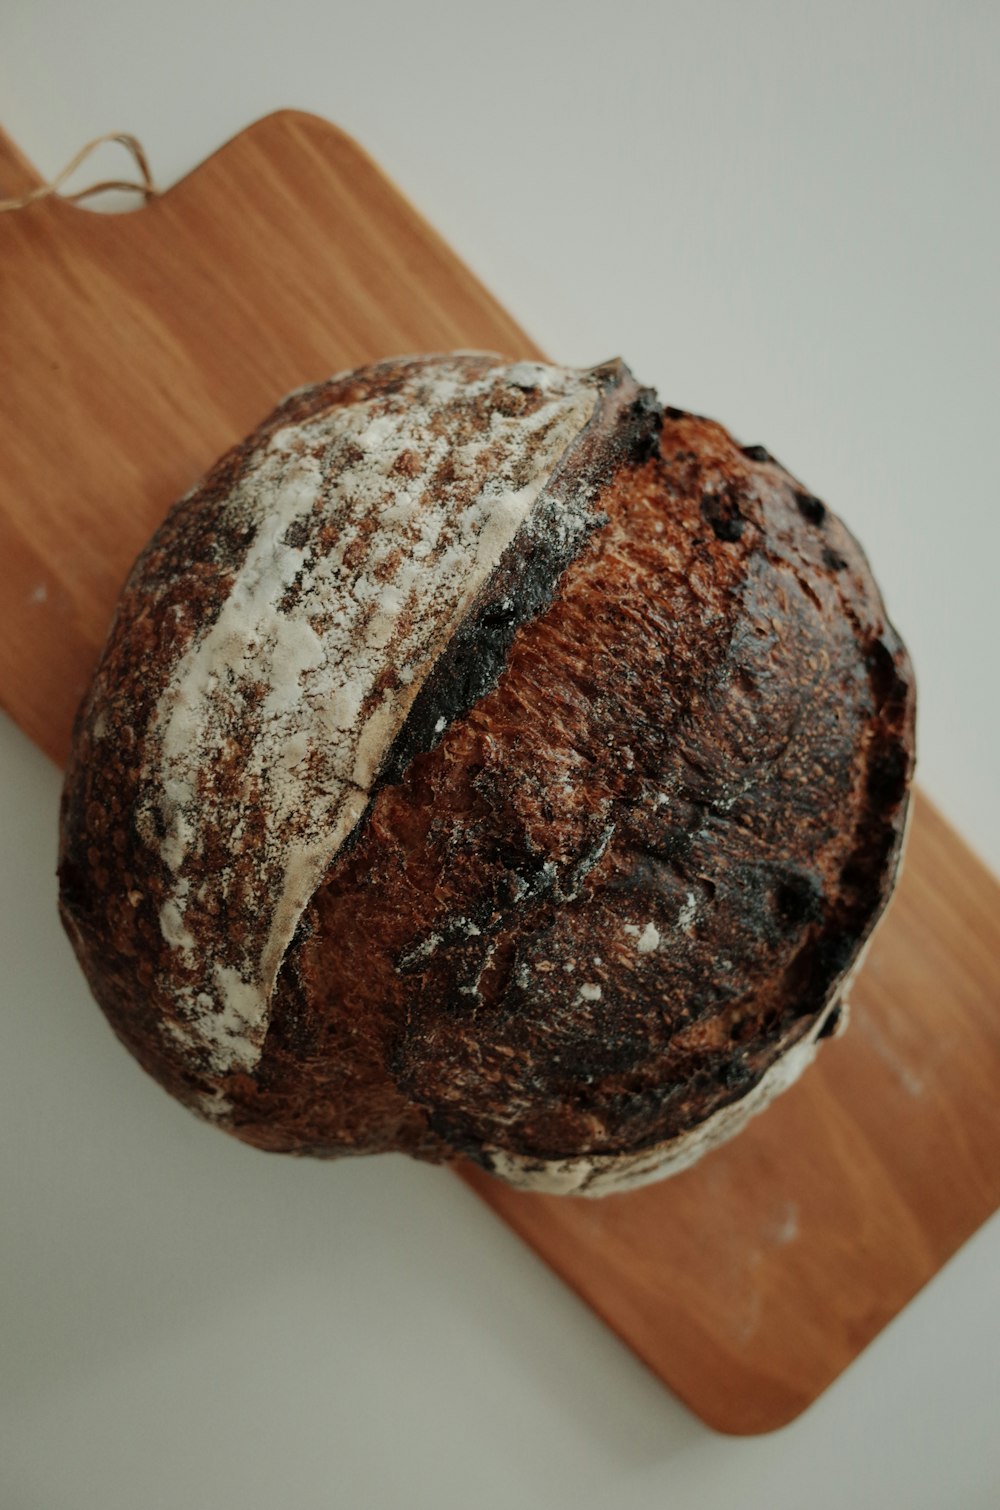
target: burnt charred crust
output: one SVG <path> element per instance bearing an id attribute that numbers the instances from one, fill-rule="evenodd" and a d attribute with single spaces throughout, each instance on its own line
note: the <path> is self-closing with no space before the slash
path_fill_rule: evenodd
<path id="1" fill-rule="evenodd" d="M 526 534 L 509 549 L 479 602 L 460 625 L 424 683 L 385 760 L 375 788 L 398 781 L 414 756 L 433 747 L 452 723 L 461 718 L 499 681 L 518 627 L 536 618 L 551 603 L 561 573 L 586 542 L 586 534 L 601 526 L 602 520 L 596 515 L 588 521 L 587 530 L 568 543 L 552 537 L 540 540 Z"/>
<path id="2" fill-rule="evenodd" d="M 826 515 L 826 507 L 820 499 L 813 495 L 798 489 L 795 494 L 795 500 L 797 507 L 803 518 L 813 525 L 820 525 L 824 522 Z"/>
<path id="3" fill-rule="evenodd" d="M 659 454 L 659 436 L 663 413 L 662 408 L 654 391 L 648 388 L 643 388 L 629 406 L 626 414 L 620 442 L 620 456 L 627 456 L 637 464 L 642 464 Z"/>
<path id="4" fill-rule="evenodd" d="M 817 1036 L 821 1040 L 836 1036 L 840 1030 L 843 1019 L 843 1009 L 842 1004 L 838 1002 L 830 1011 Z"/>
<path id="5" fill-rule="evenodd" d="M 738 500 L 723 493 L 708 493 L 703 496 L 701 504 L 701 512 L 718 540 L 730 543 L 738 541 L 741 537 L 746 526 L 746 521 L 740 512 Z"/>
<path id="6" fill-rule="evenodd" d="M 504 669 L 518 629 L 538 617 L 552 603 L 561 576 L 571 561 L 585 549 L 590 535 L 608 521 L 595 509 L 575 527 L 567 528 L 566 502 L 585 501 L 588 505 L 619 468 L 631 461 L 645 461 L 657 450 L 662 411 L 652 390 L 638 388 L 628 369 L 618 361 L 594 370 L 599 382 L 598 409 L 591 421 L 570 448 L 538 501 L 531 518 L 506 552 L 424 683 L 382 766 L 375 788 L 398 781 L 416 754 L 433 748 L 450 725 L 463 717 L 496 684 Z"/>

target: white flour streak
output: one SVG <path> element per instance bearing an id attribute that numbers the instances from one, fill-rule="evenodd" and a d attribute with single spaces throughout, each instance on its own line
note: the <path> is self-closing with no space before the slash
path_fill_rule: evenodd
<path id="1" fill-rule="evenodd" d="M 284 425 L 252 454 L 225 507 L 224 528 L 251 540 L 220 610 L 173 665 L 148 732 L 141 831 L 158 848 L 171 881 L 160 911 L 161 931 L 187 973 L 172 1034 L 221 1073 L 254 1068 L 262 1046 L 276 974 L 303 910 L 339 848 L 362 815 L 370 787 L 424 680 L 532 510 L 560 460 L 595 412 L 600 381 L 592 374 L 480 356 L 413 360 L 395 365 L 403 379 L 366 399 L 337 400 L 304 423 Z M 239 922 L 220 932 L 219 915 Z"/>

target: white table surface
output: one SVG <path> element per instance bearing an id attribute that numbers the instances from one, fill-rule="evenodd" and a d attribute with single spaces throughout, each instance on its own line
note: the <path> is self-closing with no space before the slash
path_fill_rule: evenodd
<path id="1" fill-rule="evenodd" d="M 582 365 L 619 353 L 670 402 L 719 416 L 745 441 L 764 442 L 861 534 L 920 672 L 922 782 L 983 855 L 1000 867 L 996 622 L 998 529 L 1000 6 L 987 0 L 916 3 L 708 0 L 605 4 L 176 0 L 153 7 L 130 0 L 7 0 L 0 15 L 0 119 L 40 168 L 54 173 L 86 138 L 113 128 L 136 131 L 167 184 L 254 118 L 286 104 L 321 112 L 355 134 L 551 354 Z M 90 1000 L 56 920 L 53 872 L 58 773 L 0 718 L 0 1507 L 4 1510 L 419 1510 L 794 1506 L 993 1510 L 1000 1504 L 1000 1224 L 990 1223 L 803 1419 L 767 1439 L 724 1440 L 693 1419 L 454 1177 L 395 1158 L 327 1166 L 260 1156 L 198 1124 L 151 1085 L 117 1045 Z"/>

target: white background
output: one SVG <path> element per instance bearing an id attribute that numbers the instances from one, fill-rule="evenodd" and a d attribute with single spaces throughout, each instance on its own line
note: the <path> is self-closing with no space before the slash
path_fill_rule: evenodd
<path id="1" fill-rule="evenodd" d="M 166 0 L 155 9 L 132 0 L 7 0 L 0 14 L 0 119 L 31 158 L 50 174 L 87 138 L 113 128 L 137 132 L 167 184 L 251 120 L 286 104 L 326 114 L 358 138 L 554 357 L 585 365 L 618 353 L 669 402 L 721 417 L 745 442 L 762 442 L 842 514 L 862 538 L 920 671 L 922 782 L 979 852 L 1000 868 L 996 626 L 1000 364 L 1000 6 L 988 0 L 943 3 L 675 0 L 662 3 L 339 4 L 336 0 Z M 0 720 L 0 1500 L 1 1510 L 369 1510 L 544 1508 L 907 1506 L 907 1510 L 996 1510 L 1000 1494 L 1000 1225 L 991 1223 L 801 1421 L 769 1439 L 726 1441 L 693 1419 L 450 1174 L 391 1159 L 327 1166 L 266 1159 L 200 1126 L 150 1085 L 117 1046 L 88 997 L 55 919 L 54 858 L 58 776 L 7 721 Z"/>

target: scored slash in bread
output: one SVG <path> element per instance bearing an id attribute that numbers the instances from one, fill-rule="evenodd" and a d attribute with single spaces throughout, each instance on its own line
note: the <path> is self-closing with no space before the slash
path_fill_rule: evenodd
<path id="1" fill-rule="evenodd" d="M 618 361 L 586 372 L 463 352 L 384 362 L 295 393 L 173 510 L 134 566 L 78 720 L 63 798 L 61 912 L 93 991 L 118 1034 L 153 1076 L 188 1105 L 259 1148 L 323 1155 L 400 1150 L 433 1160 L 464 1156 L 526 1188 L 601 1194 L 685 1167 L 793 1080 L 838 1018 L 846 980 L 889 895 L 898 859 L 913 758 L 913 677 L 860 549 L 842 525 L 759 447 L 740 448 L 718 424 L 660 406 Z"/>

